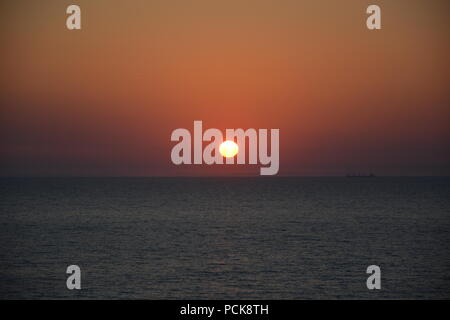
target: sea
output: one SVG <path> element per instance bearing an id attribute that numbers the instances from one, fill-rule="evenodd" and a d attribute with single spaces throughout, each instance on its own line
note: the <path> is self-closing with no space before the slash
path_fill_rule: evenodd
<path id="1" fill-rule="evenodd" d="M 205 178 L 0 178 L 0 299 L 450 299 L 450 177 L 353 177 L 229 177 Z M 81 290 L 69 290 L 66 285 L 69 265 L 78 265 L 81 271 Z M 372 265 L 379 266 L 381 289 L 369 290 L 366 283 L 369 276 L 366 269 Z"/>

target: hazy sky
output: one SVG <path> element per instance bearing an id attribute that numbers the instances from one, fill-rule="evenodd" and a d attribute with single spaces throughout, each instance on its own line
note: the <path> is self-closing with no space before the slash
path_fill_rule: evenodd
<path id="1" fill-rule="evenodd" d="M 374 172 L 380 175 L 450 175 L 450 29 L 448 0 L 366 0 L 190 1 L 41 0 L 37 1 L 3 0 L 0 5 L 0 32 L 2 47 L 0 54 L 0 121 L 0 175 L 110 175 L 117 176 L 257 174 L 260 166 L 174 166 L 170 159 L 172 129 L 185 127 L 192 130 L 193 120 L 202 120 L 205 128 L 280 128 L 280 175 L 342 175 L 349 172 Z M 66 7 L 77 3 L 82 9 L 82 31 L 66 30 Z M 379 4 L 382 10 L 382 30 L 371 31 L 366 28 L 366 9 L 369 4 Z"/>

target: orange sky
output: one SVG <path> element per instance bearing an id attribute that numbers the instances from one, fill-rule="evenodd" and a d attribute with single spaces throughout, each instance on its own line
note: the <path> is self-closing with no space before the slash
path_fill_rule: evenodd
<path id="1" fill-rule="evenodd" d="M 0 5 L 0 34 L 2 41 L 0 68 L 1 175 L 108 175 L 119 176 L 257 174 L 259 166 L 215 166 L 211 167 L 175 166 L 170 162 L 170 135 L 173 129 L 184 127 L 191 129 L 194 120 L 203 120 L 204 128 L 280 128 L 280 175 L 342 175 L 348 172 L 374 172 L 381 175 L 450 175 L 449 129 L 450 111 L 449 71 L 450 27 L 448 16 L 450 4 L 447 0 L 408 0 L 372 1 L 357 0 L 275 1 L 185 1 L 120 1 L 108 0 L 42 1 L 4 0 Z M 70 4 L 78 4 L 82 10 L 82 31 L 68 31 L 65 26 L 65 9 Z M 369 4 L 378 4 L 382 9 L 382 30 L 370 31 L 365 27 L 366 9 Z"/>

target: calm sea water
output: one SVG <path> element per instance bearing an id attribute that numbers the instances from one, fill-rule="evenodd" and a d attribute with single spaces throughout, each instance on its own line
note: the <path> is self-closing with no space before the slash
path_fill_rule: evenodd
<path id="1" fill-rule="evenodd" d="M 142 178 L 0 179 L 0 298 L 113 298 L 176 299 L 187 298 L 233 299 L 386 298 L 450 298 L 450 178 L 261 178 Z M 72 264 L 80 265 L 82 273 L 82 291 L 66 290 L 66 267 Z M 366 267 L 373 264 L 381 266 L 382 290 L 370 292 L 366 286 Z"/>

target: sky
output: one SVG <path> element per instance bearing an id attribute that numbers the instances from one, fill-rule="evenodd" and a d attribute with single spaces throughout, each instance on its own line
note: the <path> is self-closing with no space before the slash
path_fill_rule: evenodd
<path id="1" fill-rule="evenodd" d="M 193 120 L 202 120 L 204 128 L 253 128 L 280 129 L 280 175 L 329 176 L 372 172 L 378 175 L 450 175 L 450 25 L 448 0 L 409 0 L 371 1 L 359 0 L 271 1 L 263 0 L 191 1 L 43 0 L 37 1 L 3 0 L 0 5 L 0 34 L 2 46 L 0 53 L 0 176 L 169 176 L 258 175 L 260 165 L 189 165 L 175 166 L 170 159 L 172 131 L 178 128 L 193 129 Z M 74 3 L 81 7 L 82 29 L 70 31 L 66 28 L 66 7 Z M 366 28 L 366 9 L 371 3 L 381 6 L 382 29 L 371 31 Z"/>

